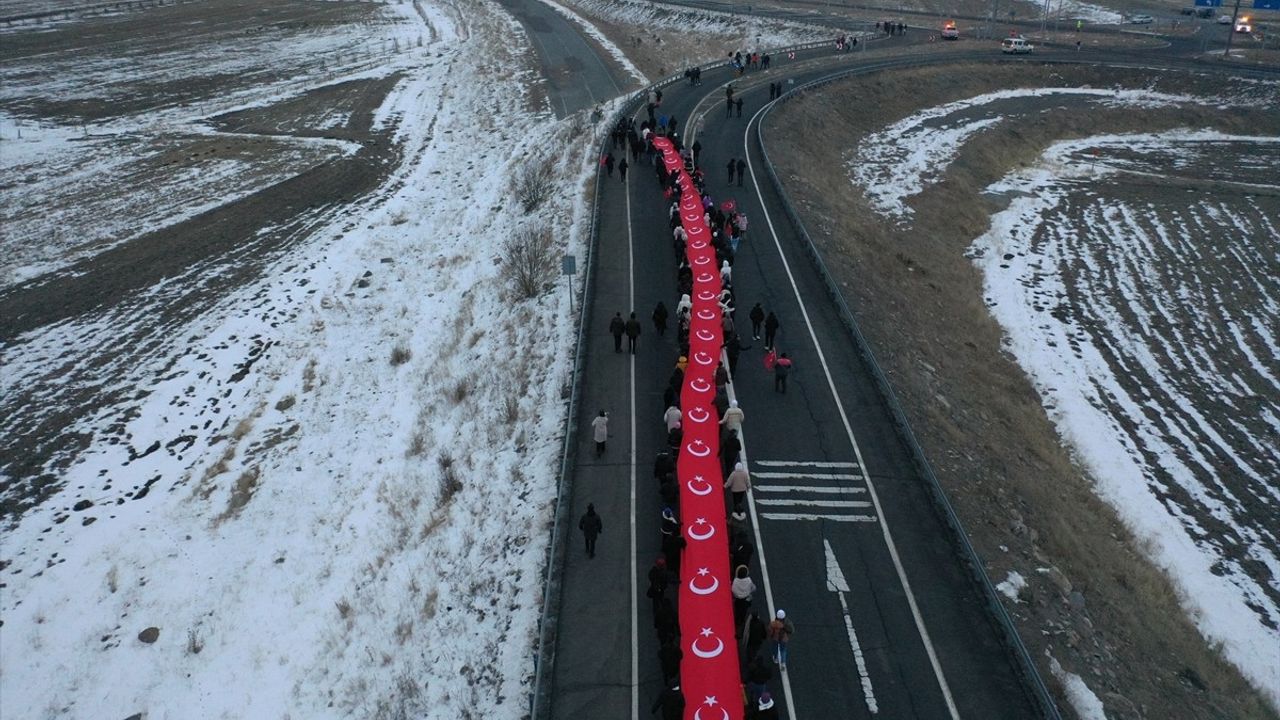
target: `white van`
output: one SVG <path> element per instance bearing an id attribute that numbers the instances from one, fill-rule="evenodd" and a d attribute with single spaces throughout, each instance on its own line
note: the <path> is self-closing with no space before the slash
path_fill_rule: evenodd
<path id="1" fill-rule="evenodd" d="M 1035 47 L 1023 38 L 1018 37 L 1016 38 L 1007 38 L 1002 41 L 1002 52 L 1008 54 L 1031 53 Z"/>

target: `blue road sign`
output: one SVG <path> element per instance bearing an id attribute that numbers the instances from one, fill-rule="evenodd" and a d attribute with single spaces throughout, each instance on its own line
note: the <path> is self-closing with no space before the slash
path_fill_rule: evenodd
<path id="1" fill-rule="evenodd" d="M 1222 0 L 1195 0 L 1195 6 L 1217 7 L 1221 7 L 1222 3 Z M 1265 0 L 1255 0 L 1261 2 Z"/>
<path id="2" fill-rule="evenodd" d="M 1280 0 L 1254 0 L 1253 9 L 1273 10 L 1280 10 Z"/>

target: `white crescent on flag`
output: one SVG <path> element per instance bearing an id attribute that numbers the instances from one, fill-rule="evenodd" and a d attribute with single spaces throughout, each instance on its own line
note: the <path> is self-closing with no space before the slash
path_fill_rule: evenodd
<path id="1" fill-rule="evenodd" d="M 689 387 L 696 392 L 705 393 L 712 390 L 712 385 L 702 378 L 696 378 L 690 382 Z"/>
<path id="2" fill-rule="evenodd" d="M 700 225 L 695 225 L 687 229 L 688 235 L 695 236 L 703 234 L 706 232 L 704 227 Z"/>
<path id="3" fill-rule="evenodd" d="M 709 321 L 715 319 L 715 313 L 712 311 L 704 308 L 698 310 L 697 315 L 698 318 Z"/>
<path id="4" fill-rule="evenodd" d="M 707 241 L 696 241 L 692 243 L 691 242 L 690 247 L 696 250 L 706 249 L 707 245 Z M 709 297 L 704 299 L 710 299 Z"/>
<path id="5" fill-rule="evenodd" d="M 714 278 L 714 276 L 708 273 L 700 273 L 695 279 L 699 282 L 706 283 L 711 282 Z"/>
<path id="6" fill-rule="evenodd" d="M 691 422 L 702 424 L 710 419 L 710 413 L 704 408 L 696 406 L 688 410 L 685 416 Z"/>
<path id="7" fill-rule="evenodd" d="M 716 296 L 713 292 L 704 290 L 699 292 L 696 297 L 702 301 L 710 301 L 715 300 Z"/>
<path id="8" fill-rule="evenodd" d="M 687 529 L 686 534 L 691 538 L 698 541 L 705 541 L 714 535 L 716 530 L 715 526 L 710 524 L 703 518 L 698 518 L 694 524 Z M 704 525 L 708 527 L 707 531 L 701 532 L 694 529 Z"/>
<path id="9" fill-rule="evenodd" d="M 698 595 L 709 595 L 717 591 L 720 584 L 718 578 L 710 574 L 709 569 L 704 567 L 699 569 L 693 578 L 690 579 L 688 584 L 691 592 Z M 697 583 L 699 579 L 710 575 L 712 582 L 709 586 L 703 587 Z"/>
<path id="10" fill-rule="evenodd" d="M 713 262 L 710 258 L 705 255 L 700 255 L 693 260 L 694 264 L 699 265 L 705 265 Z"/>
<path id="11" fill-rule="evenodd" d="M 706 457 L 711 453 L 711 449 L 701 440 L 696 440 L 686 445 L 686 450 L 692 455 L 696 457 Z"/>
<path id="12" fill-rule="evenodd" d="M 704 329 L 699 329 L 695 334 L 698 339 L 705 341 L 711 341 L 715 339 L 715 335 L 711 332 Z"/>
<path id="13" fill-rule="evenodd" d="M 691 644 L 691 651 L 698 657 L 704 659 L 710 659 L 718 656 L 724 651 L 724 644 L 722 640 L 714 637 L 714 633 L 708 628 L 705 628 L 699 633 L 700 637 L 696 638 Z M 714 638 L 715 642 L 714 648 L 710 650 L 703 650 L 699 644 L 705 638 Z"/>
<path id="14" fill-rule="evenodd" d="M 722 713 L 721 720 L 730 720 L 730 716 L 727 710 L 723 707 L 719 707 L 718 710 Z M 694 720 L 709 720 L 702 717 L 701 713 L 704 708 L 700 706 L 695 712 Z"/>
<path id="15" fill-rule="evenodd" d="M 686 483 L 687 487 L 692 494 L 699 496 L 705 496 L 710 494 L 713 490 L 713 486 L 699 475 L 698 475 Z M 700 483 L 704 489 L 698 490 L 694 485 L 695 482 Z"/>
<path id="16" fill-rule="evenodd" d="M 696 363 L 705 366 L 709 366 L 715 362 L 713 358 L 708 353 L 701 351 L 695 352 L 693 358 Z M 703 318 L 708 320 L 714 318 L 714 313 L 711 317 Z M 701 310 L 699 316 L 701 317 Z"/>

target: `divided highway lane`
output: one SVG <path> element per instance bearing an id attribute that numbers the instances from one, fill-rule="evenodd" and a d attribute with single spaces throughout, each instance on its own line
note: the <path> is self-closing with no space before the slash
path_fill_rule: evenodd
<path id="1" fill-rule="evenodd" d="M 791 717 L 871 717 L 872 709 L 889 718 L 1025 718 L 1037 715 L 975 588 L 955 552 L 871 379 L 818 279 L 783 220 L 780 203 L 767 184 L 748 117 L 727 119 L 713 97 L 700 136 L 712 194 L 719 201 L 730 197 L 749 215 L 751 228 L 733 269 L 740 318 L 755 301 L 778 313 L 784 325 L 777 344 L 797 361 L 788 394 L 774 393 L 772 378 L 761 366 L 759 343 L 742 358 L 734 386 L 748 417 L 745 442 L 756 487 L 752 497 L 774 602 L 768 609 L 785 608 L 798 627 L 786 676 Z M 728 157 L 745 157 L 752 164 L 744 187 L 726 187 L 722 168 Z M 738 92 L 752 116 L 768 102 L 767 77 L 755 88 L 749 76 Z M 832 71 L 814 70 L 793 78 L 799 84 Z"/>
<path id="2" fill-rule="evenodd" d="M 578 416 L 579 442 L 575 448 L 571 506 L 567 519 L 572 535 L 565 560 L 552 684 L 550 717 L 565 720 L 646 717 L 662 686 L 650 601 L 643 596 L 648 568 L 659 553 L 659 500 L 652 476 L 652 461 L 665 444 L 662 395 L 678 354 L 673 333 L 657 338 L 649 316 L 659 300 L 674 313 L 676 267 L 663 202 L 653 166 L 641 160 L 634 165 L 625 186 L 617 174 L 604 180 L 598 202 L 601 208 L 598 246 L 591 283 L 596 297 L 583 322 L 587 323 L 583 388 Z M 664 109 L 685 120 L 701 93 L 729 77 L 726 68 L 705 73 L 701 89 L 678 83 L 664 89 Z M 636 356 L 615 353 L 607 327 L 615 311 L 627 316 L 634 308 L 644 327 Z M 589 502 L 594 504 L 605 524 L 595 558 L 586 558 L 576 524 Z M 610 413 L 608 446 L 604 457 L 596 458 L 590 435 L 590 421 L 602 408 Z M 796 63 L 831 54 L 825 49 L 797 53 Z M 778 57 L 779 67 L 792 61 Z"/>
<path id="3" fill-rule="evenodd" d="M 636 84 L 611 58 L 601 57 L 581 33 L 576 25 L 547 5 L 537 0 L 497 0 L 500 4 L 520 22 L 528 34 L 547 82 L 548 95 L 557 118 L 563 118 L 577 111 L 598 105 L 619 95 Z"/>

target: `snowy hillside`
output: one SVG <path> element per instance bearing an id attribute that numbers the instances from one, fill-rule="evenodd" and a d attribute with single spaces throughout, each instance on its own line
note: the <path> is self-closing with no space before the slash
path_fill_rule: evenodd
<path id="1" fill-rule="evenodd" d="M 395 80 L 373 121 L 398 141 L 402 160 L 386 181 L 359 204 L 318 214 L 319 228 L 185 326 L 153 327 L 149 324 L 174 285 L 203 282 L 218 266 L 204 266 L 140 292 L 136 299 L 22 333 L 3 344 L 3 398 L 39 391 L 45 400 L 7 411 L 12 429 L 48 423 L 57 402 L 112 390 L 123 400 L 88 412 L 64 430 L 85 440 L 47 499 L 13 516 L 4 532 L 0 713 L 4 718 L 242 717 L 519 717 L 524 711 L 564 410 L 559 398 L 569 370 L 572 331 L 565 294 L 514 302 L 500 262 L 504 237 L 541 220 L 558 240 L 555 253 L 583 243 L 587 136 L 572 118 L 560 124 L 524 109 L 532 82 L 522 29 L 490 3 L 469 3 L 464 12 L 445 5 L 399 3 L 382 6 L 375 39 L 402 51 L 376 68 L 352 68 L 353 75 Z M 294 77 L 259 98 L 160 110 L 166 128 L 209 134 L 206 118 L 246 106 L 266 108 L 347 78 L 330 65 L 325 77 Z M 533 215 L 524 215 L 509 180 L 532 153 L 544 153 L 568 182 Z M 96 143 L 63 145 L 59 154 L 88 174 L 118 161 Z M 9 283 L 66 266 L 55 256 L 42 268 L 11 267 Z M 98 354 L 137 343 L 147 350 L 127 363 Z M 25 484 L 13 476 L 2 478 L 11 501 Z M 48 123 L 50 143 L 76 132 Z M 132 117 L 133 132 L 146 132 L 151 114 Z M 6 202 L 26 202 L 20 186 L 4 190 Z M 551 142 L 526 151 L 531 131 Z M 334 30 L 332 43 L 350 42 L 348 30 Z M 152 218 L 161 225 L 182 219 L 167 213 Z M 92 256 L 101 246 L 68 249 Z"/>

